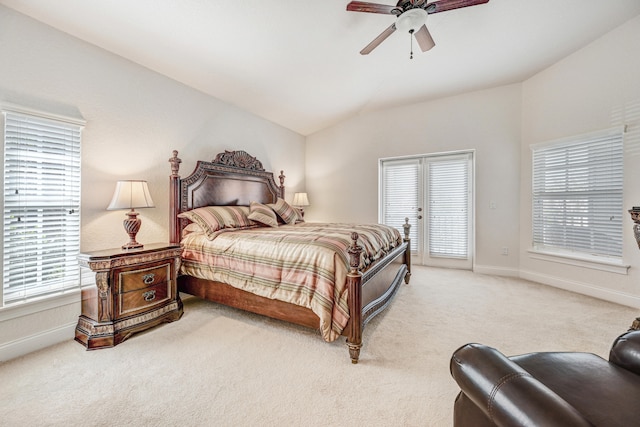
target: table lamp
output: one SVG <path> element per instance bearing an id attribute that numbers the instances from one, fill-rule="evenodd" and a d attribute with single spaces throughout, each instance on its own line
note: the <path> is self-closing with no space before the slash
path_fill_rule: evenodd
<path id="1" fill-rule="evenodd" d="M 148 208 L 155 207 L 148 188 L 147 181 L 141 180 L 125 180 L 117 182 L 115 191 L 112 199 L 106 210 L 131 209 L 126 213 L 127 217 L 123 222 L 124 227 L 129 236 L 129 242 L 122 246 L 123 249 L 130 249 L 141 248 L 144 246 L 136 241 L 136 235 L 140 228 L 141 224 L 141 220 L 137 217 L 139 213 L 134 210 L 136 208 Z"/>
<path id="2" fill-rule="evenodd" d="M 308 206 L 310 205 L 307 194 L 306 192 L 298 192 L 300 193 L 295 193 L 294 196 L 292 203 L 293 206 L 299 209 L 303 217 L 304 217 L 304 207 Z"/>

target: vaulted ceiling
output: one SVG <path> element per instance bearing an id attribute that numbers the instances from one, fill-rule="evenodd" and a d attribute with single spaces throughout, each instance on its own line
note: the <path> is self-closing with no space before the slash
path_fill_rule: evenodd
<path id="1" fill-rule="evenodd" d="M 358 52 L 395 21 L 395 16 L 346 11 L 347 0 L 0 0 L 2 4 L 86 41 L 306 136 L 361 112 L 522 81 L 582 47 L 640 13 L 640 0 L 491 0 L 485 4 L 428 15 L 427 25 L 437 46 L 423 54 L 413 41 L 414 57 L 410 60 L 411 36 L 397 31 L 366 57 Z M 393 0 L 378 0 L 377 3 L 393 5 Z"/>

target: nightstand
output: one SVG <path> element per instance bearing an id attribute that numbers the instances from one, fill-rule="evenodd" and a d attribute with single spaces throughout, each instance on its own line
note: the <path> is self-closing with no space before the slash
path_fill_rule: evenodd
<path id="1" fill-rule="evenodd" d="M 164 322 L 171 322 L 179 319 L 183 312 L 183 306 L 177 291 L 177 274 L 180 263 L 180 245 L 160 244 L 147 244 L 142 248 L 129 250 L 113 249 L 79 254 L 82 277 L 91 277 L 88 286 L 82 286 L 82 311 L 76 327 L 75 340 L 83 344 L 88 350 L 116 346 L 134 333 L 142 331 Z"/>

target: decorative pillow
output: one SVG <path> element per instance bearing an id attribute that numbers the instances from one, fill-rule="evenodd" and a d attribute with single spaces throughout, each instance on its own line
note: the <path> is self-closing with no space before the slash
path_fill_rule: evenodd
<path id="1" fill-rule="evenodd" d="M 196 223 L 189 223 L 188 225 L 184 227 L 182 233 L 182 237 L 186 237 L 189 234 L 197 232 L 202 232 L 202 228 Z"/>
<path id="2" fill-rule="evenodd" d="M 278 221 L 275 212 L 269 207 L 263 204 L 256 202 L 251 202 L 250 207 L 250 212 L 248 218 L 253 221 L 269 226 L 274 227 L 278 227 Z"/>
<path id="3" fill-rule="evenodd" d="M 215 232 L 224 228 L 240 228 L 252 226 L 254 225 L 248 217 L 249 211 L 249 207 L 243 206 L 208 206 L 190 210 L 179 214 L 178 218 L 185 218 L 199 225 L 209 239 L 213 238 Z"/>
<path id="4" fill-rule="evenodd" d="M 286 201 L 278 197 L 276 203 L 267 205 L 277 214 L 278 214 L 283 221 L 288 224 L 294 224 L 299 218 L 297 210 L 286 202 Z"/>

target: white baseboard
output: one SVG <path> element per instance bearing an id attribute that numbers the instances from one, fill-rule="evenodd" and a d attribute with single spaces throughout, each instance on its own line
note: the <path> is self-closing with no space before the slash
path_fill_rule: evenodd
<path id="1" fill-rule="evenodd" d="M 519 269 L 515 268 L 508 268 L 502 267 L 481 265 L 475 264 L 473 268 L 474 273 L 482 274 L 499 276 L 516 277 L 520 277 Z"/>
<path id="2" fill-rule="evenodd" d="M 0 362 L 2 362 L 27 354 L 58 343 L 73 339 L 75 335 L 75 328 L 77 323 L 74 322 L 69 324 L 45 331 L 0 345 Z"/>
<path id="3" fill-rule="evenodd" d="M 520 277 L 524 279 L 585 295 L 611 302 L 635 308 L 640 308 L 640 297 L 638 296 L 603 288 L 588 284 L 563 279 L 534 272 L 520 270 Z"/>

